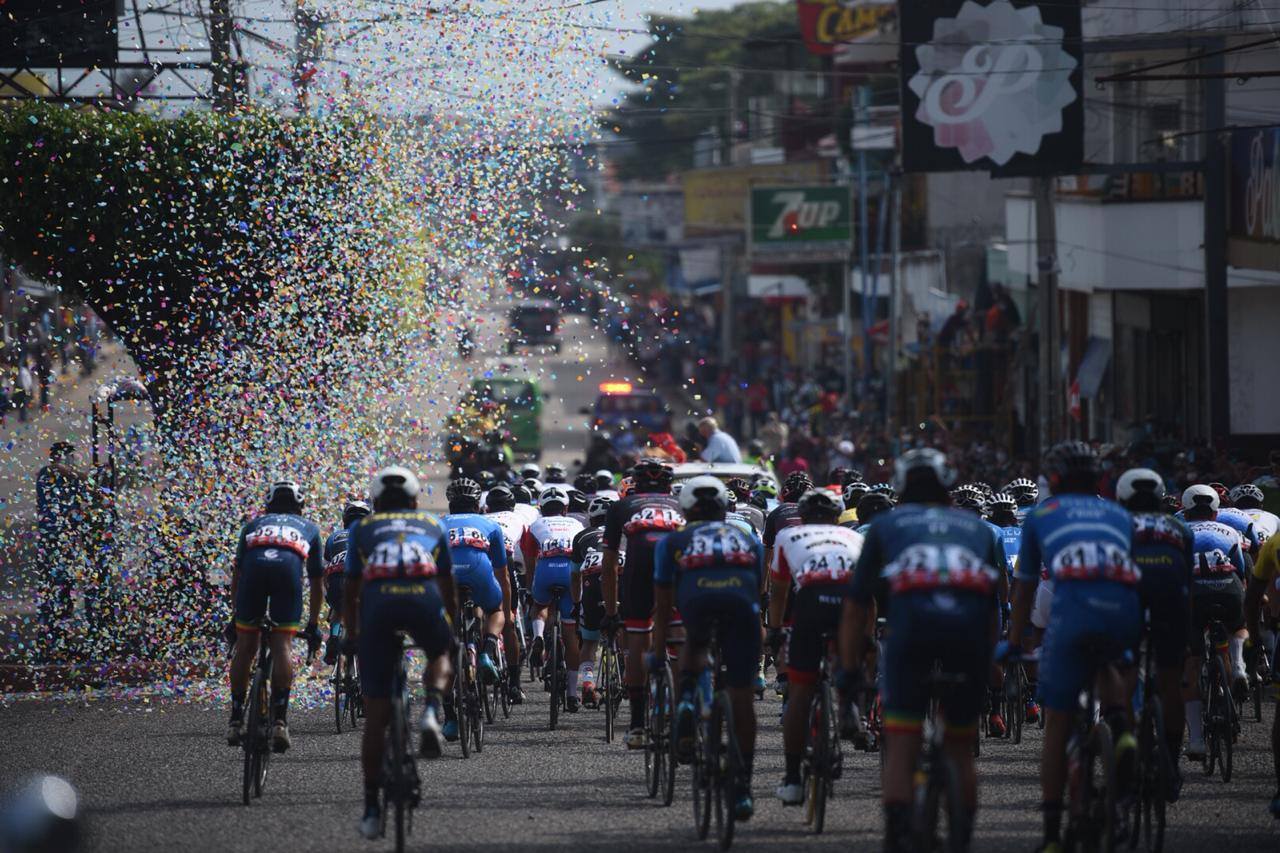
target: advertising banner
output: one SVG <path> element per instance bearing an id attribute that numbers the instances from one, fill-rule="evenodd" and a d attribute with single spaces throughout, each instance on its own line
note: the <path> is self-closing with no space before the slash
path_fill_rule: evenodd
<path id="1" fill-rule="evenodd" d="M 803 161 L 791 163 L 704 168 L 682 173 L 681 184 L 684 194 L 686 234 L 733 231 L 741 234 L 746 224 L 746 211 L 749 191 L 753 185 L 776 185 L 785 183 L 808 184 L 825 180 L 830 170 L 830 165 L 822 161 Z"/>
<path id="2" fill-rule="evenodd" d="M 797 0 L 798 23 L 805 45 L 810 52 L 819 55 L 832 55 L 842 45 L 850 43 L 879 32 L 881 23 L 893 17 L 896 12 L 896 5 L 892 3 L 861 2 L 861 0 Z"/>
<path id="3" fill-rule="evenodd" d="M 1252 130 L 1236 130 L 1231 133 L 1229 192 L 1228 261 L 1234 267 L 1280 271 L 1280 127 Z"/>
<path id="4" fill-rule="evenodd" d="M 753 255 L 799 262 L 837 262 L 847 260 L 852 246 L 853 224 L 852 200 L 849 186 L 808 186 L 753 188 L 751 194 L 751 219 L 750 248 Z"/>
<path id="5" fill-rule="evenodd" d="M 900 13 L 903 156 L 904 169 L 909 172 L 987 170 L 1000 175 L 1050 175 L 1071 173 L 1083 160 L 1083 114 L 1081 12 L 1078 0 L 1016 4 L 1003 0 L 984 4 L 966 0 L 903 0 Z"/>

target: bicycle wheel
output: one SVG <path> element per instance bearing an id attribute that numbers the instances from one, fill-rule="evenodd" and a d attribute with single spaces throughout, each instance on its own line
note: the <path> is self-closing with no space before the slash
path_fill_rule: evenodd
<path id="1" fill-rule="evenodd" d="M 646 788 L 647 796 L 651 798 L 656 796 L 661 785 L 664 751 L 661 744 L 665 713 L 660 701 L 665 694 L 664 684 L 666 671 L 665 667 L 652 670 L 649 675 L 645 721 L 645 742 L 644 753 Z"/>
<path id="2" fill-rule="evenodd" d="M 454 714 L 458 728 L 458 738 L 463 758 L 468 760 L 471 751 L 470 740 L 470 720 L 467 708 L 467 683 L 469 676 L 469 671 L 467 665 L 468 655 L 465 643 L 459 643 L 455 655 L 454 697 L 453 706 Z"/>
<path id="3" fill-rule="evenodd" d="M 337 659 L 332 678 L 334 712 L 336 732 L 341 734 L 343 726 L 343 720 L 347 713 L 347 704 L 348 698 L 345 686 L 345 656 L 340 654 Z"/>
<path id="4" fill-rule="evenodd" d="M 1078 823 L 1072 834 L 1082 849 L 1111 853 L 1115 850 L 1117 840 L 1118 814 L 1118 794 L 1113 741 L 1110 729 L 1105 723 L 1097 723 L 1091 730 L 1086 753 L 1082 760 L 1080 787 L 1082 801 L 1079 808 L 1073 808 L 1072 813 Z"/>
<path id="5" fill-rule="evenodd" d="M 469 692 L 469 708 L 471 716 L 471 727 L 474 743 L 474 751 L 478 754 L 483 750 L 486 721 L 486 713 L 483 707 L 483 696 L 487 691 L 477 682 L 472 682 Z"/>
<path id="6" fill-rule="evenodd" d="M 613 650 L 610 642 L 606 641 L 601 653 L 599 681 L 605 721 L 605 737 L 606 743 L 612 743 L 614 732 L 614 719 L 612 711 L 614 699 L 612 680 L 614 672 Z"/>
<path id="7" fill-rule="evenodd" d="M 363 716 L 363 701 L 359 678 L 357 658 L 353 657 L 348 660 L 347 667 L 347 679 L 346 688 L 348 695 L 348 704 L 351 726 L 353 730 L 358 726 L 359 717 Z"/>
<path id="8" fill-rule="evenodd" d="M 663 805 L 670 806 L 674 799 L 677 762 L 675 752 L 676 739 L 674 730 L 675 714 L 675 704 L 674 687 L 670 673 L 664 679 L 665 689 L 661 705 L 665 709 L 662 729 L 663 743 L 663 765 L 660 779 Z"/>
<path id="9" fill-rule="evenodd" d="M 1026 708 L 1024 699 L 1025 687 L 1021 665 L 1008 665 L 1005 669 L 1005 687 L 1006 707 L 1008 714 L 1007 720 L 1009 728 L 1008 734 L 1012 744 L 1017 745 L 1021 742 L 1026 713 Z"/>
<path id="10" fill-rule="evenodd" d="M 720 762 L 717 790 L 717 830 L 720 850 L 728 850 L 732 843 L 736 822 L 735 806 L 742 763 L 738 747 L 731 704 L 727 693 L 721 692 L 716 695 L 716 705 L 713 713 L 720 718 L 719 735 L 720 745 L 718 751 Z"/>
<path id="11" fill-rule="evenodd" d="M 560 675 L 561 658 L 560 629 L 558 621 L 546 628 L 546 642 L 547 670 L 551 679 L 550 718 L 550 728 L 553 732 L 557 727 L 561 703 L 560 699 L 562 686 Z"/>
<path id="12" fill-rule="evenodd" d="M 806 788 L 806 820 L 815 834 L 821 834 L 824 828 L 826 801 L 831 789 L 831 768 L 832 704 L 829 682 L 823 681 L 813 699 L 810 717 L 809 736 L 812 740 L 810 754 L 810 768 Z"/>
<path id="13" fill-rule="evenodd" d="M 497 697 L 492 685 L 485 685 L 481 684 L 479 688 L 480 700 L 483 712 L 484 722 L 491 725 L 495 720 L 497 712 Z"/>
<path id="14" fill-rule="evenodd" d="M 1142 778 L 1143 824 L 1146 850 L 1150 853 L 1162 852 L 1166 821 L 1166 797 L 1172 771 L 1165 730 L 1162 705 L 1158 697 L 1151 696 L 1147 724 L 1144 728 L 1143 738 L 1150 738 L 1150 747 L 1146 751 L 1147 759 Z"/>
<path id="15" fill-rule="evenodd" d="M 257 766 L 257 745 L 262 711 L 259 700 L 261 673 L 255 669 L 252 685 L 248 697 L 248 711 L 246 723 L 242 735 L 241 742 L 243 753 L 242 798 L 244 805 L 249 805 L 258 773 Z"/>
<path id="16" fill-rule="evenodd" d="M 700 714 L 695 729 L 694 759 L 692 769 L 692 794 L 695 829 L 698 840 L 705 840 L 708 834 L 711 820 L 713 787 L 713 766 L 716 759 L 707 731 Z"/>
<path id="17" fill-rule="evenodd" d="M 389 727 L 390 731 L 389 746 L 390 750 L 389 775 L 385 782 L 392 808 L 396 851 L 403 851 L 405 840 L 405 814 L 403 769 L 405 764 L 405 739 L 404 710 L 401 702 L 397 701 L 392 704 L 392 716 Z"/>
<path id="18" fill-rule="evenodd" d="M 254 797 L 261 797 L 265 782 L 271 754 L 270 742 L 271 732 L 270 692 L 271 663 L 269 658 L 265 670 L 259 668 L 256 680 L 256 703 L 259 708 L 258 727 L 255 735 L 254 752 L 255 759 L 254 785 Z"/>

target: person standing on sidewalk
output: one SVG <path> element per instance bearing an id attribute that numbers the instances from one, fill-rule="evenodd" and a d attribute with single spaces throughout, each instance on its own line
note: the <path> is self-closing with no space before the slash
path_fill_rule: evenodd
<path id="1" fill-rule="evenodd" d="M 39 614 L 41 627 L 55 637 L 57 623 L 71 614 L 73 609 L 72 589 L 84 561 L 84 521 L 87 481 L 86 475 L 75 467 L 75 448 L 69 441 L 57 441 L 50 447 L 48 464 L 41 468 L 36 479 L 38 524 Z"/>

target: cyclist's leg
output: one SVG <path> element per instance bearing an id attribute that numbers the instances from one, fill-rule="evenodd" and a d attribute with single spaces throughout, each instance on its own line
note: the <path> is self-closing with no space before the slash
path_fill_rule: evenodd
<path id="1" fill-rule="evenodd" d="M 648 675 L 646 657 L 651 647 L 654 599 L 652 574 L 636 570 L 635 563 L 627 562 L 621 575 L 619 614 L 625 627 L 627 655 L 624 676 L 630 707 L 629 744 L 644 745 L 634 733 L 643 730 L 646 703 L 645 686 Z"/>
<path id="2" fill-rule="evenodd" d="M 735 732 L 742 761 L 743 778 L 739 780 L 737 806 L 739 820 L 749 817 L 752 810 L 751 789 L 756 744 L 755 683 L 758 659 L 761 653 L 760 618 L 758 603 L 754 595 L 742 596 L 731 593 L 722 593 L 717 596 L 717 607 L 721 614 L 720 654 L 725 668 L 724 678 L 733 710 Z"/>
<path id="3" fill-rule="evenodd" d="M 1157 670 L 1156 681 L 1161 701 L 1167 746 L 1175 764 L 1180 755 L 1185 723 L 1185 709 L 1181 686 L 1185 662 L 1190 652 L 1190 609 L 1189 590 L 1174 577 L 1169 587 L 1152 591 L 1148 604 L 1151 614 L 1150 641 Z"/>
<path id="4" fill-rule="evenodd" d="M 843 603 L 841 592 L 834 590 L 824 593 L 823 587 L 812 587 L 801 591 L 794 596 L 793 625 L 787 645 L 786 657 L 788 668 L 789 699 L 783 721 L 783 741 L 785 761 L 784 787 L 800 784 L 800 767 L 804 750 L 810 705 L 814 692 L 821 660 L 826 651 L 823 639 L 824 632 L 833 631 L 838 625 Z"/>
<path id="5" fill-rule="evenodd" d="M 380 782 L 386 728 L 390 718 L 390 695 L 397 664 L 393 616 L 389 609 L 390 603 L 377 587 L 365 583 L 361 593 L 360 634 L 358 638 L 358 658 L 361 675 L 361 689 L 366 720 L 363 728 L 361 744 L 361 761 L 363 773 L 366 807 L 372 804 L 376 810 Z"/>
<path id="6" fill-rule="evenodd" d="M 921 749 L 923 721 L 927 711 L 929 698 L 927 679 L 937 652 L 928 629 L 927 614 L 916 614 L 917 603 L 905 596 L 894 600 L 888 611 L 888 629 L 879 658 L 883 719 L 883 748 L 885 755 L 882 776 L 882 801 L 885 814 L 886 850 L 904 849 L 910 837 L 913 790 L 913 771 Z"/>
<path id="7" fill-rule="evenodd" d="M 231 718 L 234 722 L 242 719 L 244 698 L 247 691 L 251 670 L 258 651 L 259 639 L 259 625 L 267 610 L 267 595 L 262 566 L 251 562 L 242 567 L 238 581 L 235 608 L 235 624 L 237 632 L 237 639 L 233 650 L 229 674 L 232 702 Z"/>
<path id="8" fill-rule="evenodd" d="M 532 630 L 530 660 L 531 665 L 542 665 L 545 656 L 542 652 L 543 646 L 543 639 L 549 604 L 551 600 L 550 589 L 554 582 L 550 570 L 550 564 L 541 561 L 535 568 L 530 591 L 531 613 L 531 626 Z M 535 660 L 535 652 L 539 654 Z"/>
<path id="9" fill-rule="evenodd" d="M 561 634 L 565 649 L 566 683 L 568 697 L 576 701 L 579 695 L 579 667 L 581 662 L 574 603 L 567 591 L 560 601 L 560 620 L 563 627 Z"/>
<path id="10" fill-rule="evenodd" d="M 329 624 L 329 628 L 325 646 L 324 659 L 326 664 L 333 665 L 336 661 L 340 643 L 337 635 L 338 629 L 342 622 L 342 611 L 344 584 L 344 575 L 339 572 L 328 576 L 324 580 L 325 598 L 329 611 L 327 618 Z"/>
<path id="11" fill-rule="evenodd" d="M 598 653 L 600 620 L 604 613 L 602 601 L 601 579 L 599 573 L 583 576 L 579 618 L 582 643 L 580 652 L 579 677 L 584 699 L 594 699 L 595 673 L 595 663 Z"/>
<path id="12" fill-rule="evenodd" d="M 291 650 L 292 641 L 300 626 L 303 609 L 302 568 L 276 564 L 269 575 L 269 612 L 275 625 L 270 638 L 273 657 L 272 700 L 273 720 L 278 723 L 286 723 L 289 697 L 294 675 Z"/>

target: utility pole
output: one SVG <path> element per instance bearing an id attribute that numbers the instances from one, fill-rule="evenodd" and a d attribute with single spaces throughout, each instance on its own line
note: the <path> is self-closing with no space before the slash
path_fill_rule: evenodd
<path id="1" fill-rule="evenodd" d="M 305 0 L 296 0 L 294 19 L 296 29 L 295 42 L 295 58 L 293 84 L 295 89 L 296 105 L 299 114 L 306 114 L 309 110 L 309 85 L 316 72 L 319 59 L 320 44 L 323 22 L 319 15 L 307 9 Z"/>
<path id="2" fill-rule="evenodd" d="M 219 112 L 229 112 L 234 109 L 237 99 L 237 77 L 238 71 L 232 58 L 232 18 L 229 0 L 209 0 L 209 26 L 212 73 L 212 94 L 214 109 Z"/>
<path id="3" fill-rule="evenodd" d="M 735 245 L 726 242 L 721 249 L 722 307 L 720 321 L 720 361 L 722 369 L 734 362 L 734 286 L 736 266 Z M 736 124 L 738 104 L 737 92 L 742 72 L 730 68 L 728 86 L 728 112 L 727 129 L 728 149 L 727 164 L 733 166 L 736 160 Z M 750 244 L 751 225 L 750 192 L 748 188 L 745 210 L 744 230 L 747 244 Z"/>
<path id="4" fill-rule="evenodd" d="M 1215 130 L 1204 135 L 1204 216 L 1205 328 L 1209 436 L 1213 443 L 1224 441 L 1230 435 L 1230 378 L 1229 367 L 1227 267 L 1227 203 L 1226 148 L 1222 136 L 1216 129 L 1226 127 L 1225 79 L 1205 79 L 1203 126 Z M 1224 70 L 1223 39 L 1211 44 L 1199 70 L 1206 74 L 1221 74 Z"/>
<path id="5" fill-rule="evenodd" d="M 897 452 L 896 419 L 897 391 L 897 352 L 899 345 L 900 282 L 899 269 L 901 245 L 901 214 L 902 174 L 901 167 L 896 164 L 890 169 L 890 179 L 892 187 L 891 207 L 891 261 L 889 291 L 889 324 L 885 405 L 885 426 L 895 453 Z"/>
<path id="6" fill-rule="evenodd" d="M 1039 360 L 1038 451 L 1041 455 L 1053 445 L 1061 427 L 1060 416 L 1062 405 L 1060 382 L 1060 366 L 1057 237 L 1054 203 L 1054 177 L 1036 177 L 1033 181 L 1037 243 L 1037 272 L 1039 319 Z"/>

